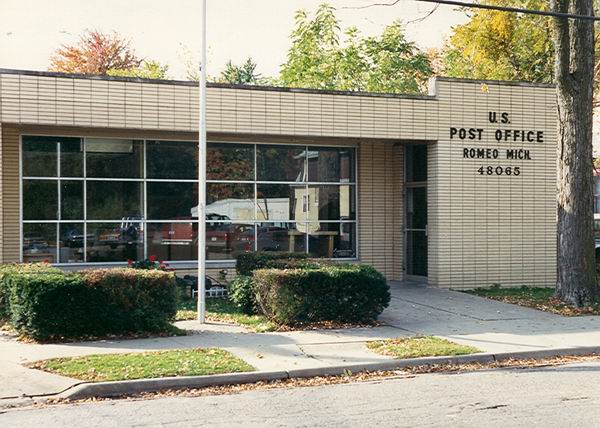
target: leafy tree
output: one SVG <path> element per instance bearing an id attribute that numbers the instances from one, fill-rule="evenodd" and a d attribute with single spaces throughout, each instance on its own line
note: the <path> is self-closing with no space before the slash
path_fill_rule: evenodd
<path id="1" fill-rule="evenodd" d="M 51 58 L 50 71 L 73 73 L 105 75 L 126 76 L 156 78 L 165 78 L 167 67 L 155 61 L 146 61 L 138 57 L 128 41 L 117 33 L 107 34 L 94 29 L 82 34 L 77 45 L 72 46 L 64 45 L 55 51 Z"/>
<path id="2" fill-rule="evenodd" d="M 423 89 L 427 78 L 433 73 L 427 55 L 406 39 L 401 23 L 397 21 L 387 26 L 380 37 L 362 37 L 356 28 L 351 27 L 342 32 L 339 21 L 335 15 L 335 9 L 327 4 L 321 4 L 311 20 L 305 10 L 299 10 L 296 14 L 296 23 L 291 35 L 292 45 L 288 52 L 287 61 L 282 66 L 278 83 L 285 86 L 361 91 L 386 92 L 418 92 Z M 343 34 L 345 42 L 340 41 Z"/>
<path id="3" fill-rule="evenodd" d="M 144 60 L 139 68 L 125 69 L 114 69 L 108 70 L 107 75 L 111 76 L 130 77 L 134 77 L 150 79 L 164 79 L 168 78 L 167 71 L 168 73 L 168 65 L 162 65 L 159 61 Z"/>
<path id="4" fill-rule="evenodd" d="M 234 65 L 231 60 L 228 61 L 224 70 L 223 70 L 218 78 L 214 79 L 215 82 L 222 83 L 236 84 L 257 85 L 262 85 L 268 82 L 268 78 L 263 78 L 260 74 L 256 72 L 257 65 L 250 56 L 242 65 Z"/>
<path id="5" fill-rule="evenodd" d="M 471 18 L 466 24 L 455 26 L 444 53 L 445 74 L 454 77 L 478 78 L 508 80 L 522 80 L 542 82 L 551 82 L 553 78 L 554 52 L 552 41 L 552 24 L 551 20 L 528 14 L 519 14 L 490 10 L 479 10 L 471 14 Z M 542 10 L 547 8 L 547 0 L 498 0 L 490 2 L 499 5 Z"/>
<path id="6" fill-rule="evenodd" d="M 427 54 L 419 51 L 414 43 L 407 41 L 401 23 L 397 21 L 386 27 L 380 37 L 370 37 L 363 40 L 362 44 L 367 60 L 368 68 L 366 90 L 374 92 L 393 92 L 418 93 L 432 73 L 431 65 Z"/>
<path id="7" fill-rule="evenodd" d="M 439 73 L 452 77 L 457 77 L 481 79 L 520 80 L 549 83 L 555 83 L 554 73 L 555 49 L 552 39 L 553 23 L 551 19 L 529 14 L 520 14 L 489 10 L 478 10 L 469 13 L 470 19 L 467 23 L 455 26 L 441 54 L 443 65 Z M 541 10 L 549 10 L 550 2 L 543 0 L 487 0 L 483 3 L 514 7 Z M 595 80 L 595 107 L 600 107 L 600 79 Z M 595 76 L 600 77 L 600 60 L 595 63 Z M 595 42 L 596 53 L 600 53 L 600 39 Z M 594 5 L 600 8 L 600 0 L 594 0 Z M 596 23 L 596 30 L 600 30 L 600 23 Z"/>

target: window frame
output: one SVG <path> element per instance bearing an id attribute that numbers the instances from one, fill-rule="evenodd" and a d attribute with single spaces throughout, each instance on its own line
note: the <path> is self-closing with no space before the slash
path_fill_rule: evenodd
<path id="1" fill-rule="evenodd" d="M 131 181 L 140 183 L 142 194 L 142 215 L 141 226 L 144 231 L 143 244 L 143 257 L 148 258 L 148 224 L 171 223 L 190 223 L 190 219 L 147 219 L 148 207 L 147 187 L 148 182 L 168 182 L 199 183 L 199 179 L 164 179 L 147 177 L 147 141 L 189 142 L 197 145 L 197 141 L 183 138 L 172 138 L 164 139 L 156 138 L 106 137 L 95 135 L 82 136 L 32 133 L 19 134 L 19 259 L 22 263 L 24 257 L 23 240 L 23 225 L 30 223 L 47 223 L 56 225 L 56 234 L 55 265 L 63 267 L 72 266 L 126 265 L 127 261 L 103 262 L 91 262 L 87 260 L 88 245 L 87 238 L 87 223 L 117 223 L 121 220 L 107 219 L 87 219 L 87 181 Z M 206 183 L 241 184 L 252 184 L 254 192 L 254 218 L 250 220 L 211 220 L 212 223 L 251 224 L 254 228 L 254 252 L 258 249 L 258 225 L 283 222 L 308 225 L 312 223 L 347 223 L 354 224 L 355 236 L 354 257 L 320 258 L 325 260 L 346 261 L 356 261 L 360 259 L 359 230 L 360 207 L 358 190 L 359 180 L 358 160 L 359 156 L 358 144 L 320 144 L 313 142 L 303 144 L 282 142 L 232 141 L 210 140 L 207 144 L 253 145 L 254 161 L 254 180 L 206 180 Z M 309 186 L 329 185 L 348 186 L 352 189 L 354 205 L 354 219 L 322 220 L 309 220 L 307 211 L 304 219 L 286 220 L 282 219 L 268 220 L 258 218 L 258 185 L 300 185 L 304 187 L 304 193 L 307 197 Z M 304 181 L 258 181 L 257 147 L 266 145 L 285 146 L 303 148 L 306 157 L 310 147 L 315 147 L 348 149 L 353 151 L 352 171 L 353 181 L 322 182 L 308 181 L 308 161 L 304 162 Z M 83 173 L 81 177 L 61 177 L 61 149 L 60 142 L 56 143 L 57 165 L 56 177 L 40 176 L 23 176 L 23 137 L 80 138 L 82 143 Z M 139 141 L 142 146 L 142 169 L 140 178 L 127 178 L 87 177 L 87 139 L 108 138 L 118 140 L 126 140 Z M 24 180 L 54 180 L 57 186 L 58 212 L 56 220 L 23 220 L 23 194 Z M 61 256 L 61 224 L 83 224 L 83 262 L 64 263 L 60 262 Z M 83 181 L 83 219 L 62 219 L 61 198 L 61 181 Z M 235 258 L 206 260 L 207 265 L 219 266 L 235 264 Z M 174 266 L 196 264 L 197 260 L 164 260 Z M 305 235 L 305 252 L 310 254 L 310 233 Z M 208 221 L 204 220 L 204 228 Z"/>

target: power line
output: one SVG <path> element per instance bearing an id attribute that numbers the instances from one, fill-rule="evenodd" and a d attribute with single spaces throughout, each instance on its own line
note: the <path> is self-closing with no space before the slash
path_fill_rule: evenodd
<path id="1" fill-rule="evenodd" d="M 476 3 L 451 0 L 413 0 L 416 1 L 457 6 L 469 8 L 483 9 L 536 15 L 543 16 L 558 17 L 571 19 L 575 19 L 596 21 L 600 21 L 600 18 L 592 15 L 584 15 L 567 13 L 518 8 Z M 400 0 L 395 0 L 388 3 L 373 3 L 365 6 L 347 7 L 344 9 L 363 9 L 380 6 L 393 6 L 400 2 Z"/>

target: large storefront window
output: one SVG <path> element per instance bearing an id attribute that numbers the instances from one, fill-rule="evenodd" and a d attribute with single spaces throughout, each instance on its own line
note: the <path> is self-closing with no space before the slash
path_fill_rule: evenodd
<path id="1" fill-rule="evenodd" d="M 197 142 L 25 136 L 22 140 L 22 172 L 23 262 L 48 260 L 53 263 L 125 262 L 154 255 L 167 261 L 191 261 L 197 259 L 198 219 Z M 307 252 L 316 257 L 333 258 L 356 258 L 356 217 L 355 152 L 353 148 L 266 144 L 209 143 L 207 157 L 206 251 L 208 260 L 234 260 L 240 253 L 252 251 L 274 251 Z"/>

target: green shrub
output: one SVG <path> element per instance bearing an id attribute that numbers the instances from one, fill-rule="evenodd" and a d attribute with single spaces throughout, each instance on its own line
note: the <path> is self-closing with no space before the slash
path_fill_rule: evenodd
<path id="1" fill-rule="evenodd" d="M 8 276 L 17 273 L 60 273 L 60 270 L 46 263 L 36 263 L 34 264 L 6 264 L 0 265 L 0 320 L 5 320 L 10 316 L 9 301 L 10 292 Z"/>
<path id="2" fill-rule="evenodd" d="M 256 302 L 253 287 L 253 279 L 251 276 L 239 275 L 228 284 L 228 297 L 231 302 L 243 312 L 246 314 L 251 315 L 256 313 Z"/>
<path id="3" fill-rule="evenodd" d="M 236 263 L 236 270 L 238 275 L 251 276 L 254 271 L 258 269 L 269 268 L 275 268 L 279 269 L 300 267 L 304 263 L 310 263 L 308 254 L 304 253 L 292 253 L 270 252 L 249 252 L 238 255 Z"/>
<path id="4" fill-rule="evenodd" d="M 258 307 L 263 314 L 279 324 L 290 325 L 309 322 L 327 321 L 348 322 L 366 322 L 375 320 L 390 302 L 389 286 L 383 275 L 371 266 L 350 264 L 323 266 L 316 268 L 282 270 L 272 269 L 256 270 L 253 275 L 256 298 Z"/>
<path id="5" fill-rule="evenodd" d="M 157 331 L 165 329 L 171 320 L 173 320 L 177 310 L 177 291 L 175 273 L 158 270 L 139 270 L 123 268 L 119 269 L 97 269 L 80 272 L 85 282 L 88 287 L 100 289 L 107 300 L 107 308 L 110 308 L 110 315 L 112 319 L 107 327 L 109 329 L 116 325 L 122 327 L 121 331 Z"/>
<path id="6" fill-rule="evenodd" d="M 176 312 L 177 307 L 175 278 L 173 273 L 156 270 L 114 269 L 101 269 L 70 273 L 65 273 L 59 270 L 38 271 L 18 268 L 3 275 L 2 281 L 9 291 L 9 321 L 18 332 L 39 340 L 87 336 L 99 336 L 140 332 L 155 332 L 167 329 Z"/>

